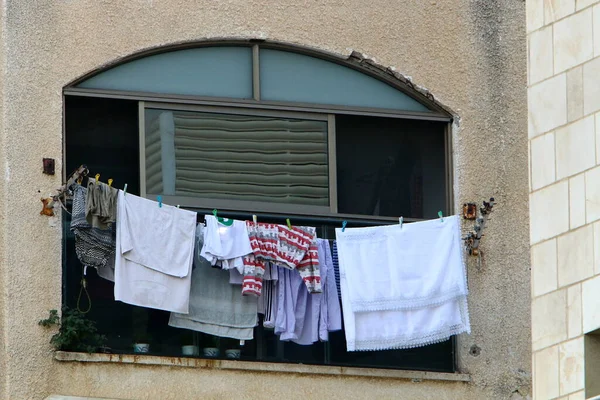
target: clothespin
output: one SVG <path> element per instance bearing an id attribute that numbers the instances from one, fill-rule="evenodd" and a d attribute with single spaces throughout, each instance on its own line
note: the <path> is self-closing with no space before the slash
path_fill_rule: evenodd
<path id="1" fill-rule="evenodd" d="M 78 180 L 77 178 L 77 182 L 80 186 L 82 184 L 83 176 L 79 176 Z"/>
<path id="2" fill-rule="evenodd" d="M 344 232 L 347 224 L 347 221 L 344 220 L 342 223 L 342 232 Z"/>
<path id="3" fill-rule="evenodd" d="M 220 224 L 227 226 L 229 226 L 233 225 L 234 220 L 232 219 L 227 219 L 222 217 L 218 217 L 218 212 L 216 208 L 214 209 L 213 210 L 213 214 L 214 216 Z"/>
<path id="4" fill-rule="evenodd" d="M 180 205 L 179 204 L 175 207 L 180 208 Z"/>
<path id="5" fill-rule="evenodd" d="M 157 196 L 157 199 L 159 208 L 162 208 L 162 196 L 158 195 L 160 196 Z"/>
<path id="6" fill-rule="evenodd" d="M 292 228 L 291 222 L 289 218 L 287 218 L 286 221 L 287 225 L 289 229 L 293 229 Z"/>
<path id="7" fill-rule="evenodd" d="M 108 180 L 108 186 L 110 187 L 112 186 L 113 180 L 114 179 L 110 178 Z"/>
<path id="8" fill-rule="evenodd" d="M 245 340 L 240 340 L 240 346 L 244 346 L 245 344 Z"/>
<path id="9" fill-rule="evenodd" d="M 124 195 L 128 194 L 127 193 L 127 186 L 128 186 L 126 182 L 124 185 L 124 187 L 123 192 L 124 190 Z"/>
<path id="10" fill-rule="evenodd" d="M 443 215 L 442 211 L 438 211 L 438 215 L 440 219 L 440 222 L 443 222 Z"/>
<path id="11" fill-rule="evenodd" d="M 403 217 L 401 217 L 403 216 L 399 217 L 399 223 L 402 229 L 403 223 Z"/>
<path id="12" fill-rule="evenodd" d="M 95 180 L 96 184 L 98 184 L 100 176 L 100 175 L 98 172 L 95 176 Z"/>
<path id="13" fill-rule="evenodd" d="M 252 219 L 255 224 L 257 223 L 257 215 L 252 215 Z"/>

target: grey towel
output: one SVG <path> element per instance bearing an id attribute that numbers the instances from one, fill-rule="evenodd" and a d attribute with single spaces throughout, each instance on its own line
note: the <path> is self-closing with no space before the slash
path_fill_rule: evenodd
<path id="1" fill-rule="evenodd" d="M 170 326 L 188 329 L 222 337 L 227 337 L 242 340 L 251 340 L 253 336 L 253 328 L 258 324 L 257 316 L 258 298 L 251 296 L 242 296 L 238 286 L 229 284 L 229 271 L 211 267 L 211 263 L 199 255 L 203 244 L 203 224 L 199 224 L 196 230 L 196 246 L 194 250 L 194 261 L 195 267 L 192 272 L 189 308 L 189 314 L 171 313 L 169 322 Z"/>

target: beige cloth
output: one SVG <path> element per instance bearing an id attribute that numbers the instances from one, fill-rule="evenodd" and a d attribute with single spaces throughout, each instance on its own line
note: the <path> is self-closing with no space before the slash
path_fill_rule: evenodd
<path id="1" fill-rule="evenodd" d="M 90 179 L 88 183 L 87 192 L 85 213 L 87 222 L 93 227 L 105 230 L 110 228 L 112 224 L 116 221 L 117 201 L 118 190 L 104 183 Z"/>

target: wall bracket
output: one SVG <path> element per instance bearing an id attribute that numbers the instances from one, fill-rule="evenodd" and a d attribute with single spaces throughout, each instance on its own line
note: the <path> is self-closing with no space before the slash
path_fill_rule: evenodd
<path id="1" fill-rule="evenodd" d="M 479 209 L 478 215 L 476 217 L 476 209 L 474 203 L 467 203 L 463 205 L 463 217 L 470 220 L 475 219 L 475 224 L 472 231 L 468 232 L 464 238 L 465 242 L 465 246 L 469 255 L 480 256 L 480 252 L 479 245 L 487 222 L 495 204 L 496 204 L 494 198 L 490 198 L 489 201 L 483 201 L 482 205 Z"/>

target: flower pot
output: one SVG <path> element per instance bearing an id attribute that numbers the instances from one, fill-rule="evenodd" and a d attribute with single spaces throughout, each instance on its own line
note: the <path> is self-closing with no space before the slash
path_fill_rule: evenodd
<path id="1" fill-rule="evenodd" d="M 231 359 L 240 359 L 241 354 L 241 350 L 239 349 L 227 349 L 225 352 L 226 358 Z"/>
<path id="2" fill-rule="evenodd" d="M 150 348 L 150 344 L 148 343 L 134 343 L 133 346 L 134 353 L 149 353 Z"/>
<path id="3" fill-rule="evenodd" d="M 198 356 L 199 354 L 199 347 L 194 345 L 183 345 L 182 348 L 182 355 L 187 356 Z"/>
<path id="4" fill-rule="evenodd" d="M 204 357 L 218 357 L 220 353 L 218 348 L 210 347 L 206 347 L 208 348 L 203 348 L 203 353 Z"/>

